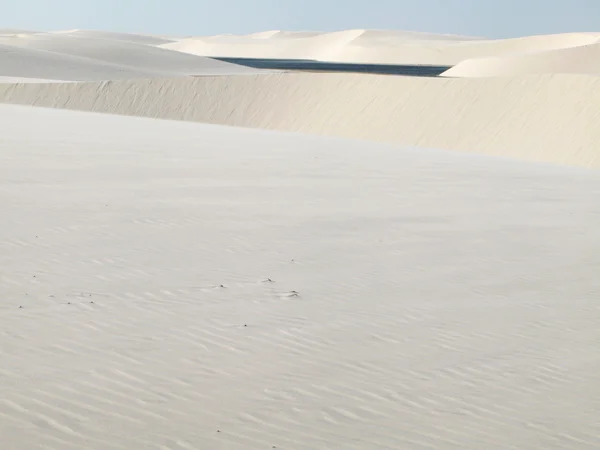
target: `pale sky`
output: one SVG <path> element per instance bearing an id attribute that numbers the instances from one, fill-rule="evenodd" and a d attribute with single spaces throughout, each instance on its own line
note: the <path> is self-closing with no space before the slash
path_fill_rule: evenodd
<path id="1" fill-rule="evenodd" d="M 508 37 L 576 31 L 600 31 L 600 0 L 193 0 L 0 0 L 0 28 L 12 28 L 43 31 L 71 29 L 75 28 L 176 35 L 207 35 L 225 33 L 247 33 L 270 30 L 299 30 L 332 31 L 358 28 L 421 31 L 491 37 Z"/>

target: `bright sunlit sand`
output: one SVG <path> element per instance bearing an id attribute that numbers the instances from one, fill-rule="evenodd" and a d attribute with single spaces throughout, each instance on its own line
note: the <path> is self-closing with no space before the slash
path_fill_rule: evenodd
<path id="1" fill-rule="evenodd" d="M 500 40 L 399 31 L 353 30 L 328 33 L 269 31 L 242 36 L 180 37 L 74 30 L 48 33 L 0 29 L 0 361 L 0 444 L 1 449 L 110 450 L 250 450 L 269 449 L 306 450 L 492 450 L 539 449 L 597 450 L 600 446 L 600 306 L 600 94 L 599 33 L 575 33 Z M 303 59 L 347 64 L 346 73 L 263 70 L 214 58 Z M 354 73 L 351 64 L 448 66 L 441 76 L 406 76 Z"/>

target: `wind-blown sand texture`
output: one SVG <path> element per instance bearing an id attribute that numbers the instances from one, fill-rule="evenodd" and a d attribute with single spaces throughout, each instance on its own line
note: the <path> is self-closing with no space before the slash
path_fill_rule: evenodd
<path id="1" fill-rule="evenodd" d="M 1 304 L 0 433 L 5 448 L 30 449 L 359 449 L 597 449 L 600 445 L 598 294 L 600 290 L 600 243 L 599 212 L 600 178 L 596 172 L 420 149 L 406 150 L 377 144 L 184 123 L 4 105 L 0 109 L 4 129 L 0 143 L 0 237 Z"/>
<path id="2" fill-rule="evenodd" d="M 593 57 L 600 34 L 584 33 L 496 40 L 406 32 L 355 30 L 332 33 L 270 31 L 251 35 L 180 38 L 79 30 L 47 33 L 0 29 L 0 276 L 0 448 L 20 450 L 258 450 L 262 449 L 319 450 L 597 450 L 600 446 L 600 308 L 600 173 L 583 167 L 600 167 L 600 84 Z M 327 61 L 455 65 L 440 78 L 339 73 L 273 73 L 216 60 L 209 56 L 300 58 Z"/>
<path id="3" fill-rule="evenodd" d="M 111 80 L 213 74 L 256 73 L 256 70 L 208 58 L 162 49 L 156 46 L 120 40 L 76 34 L 50 33 L 31 34 L 0 35 L 0 76 L 71 81 Z M 157 42 L 165 42 L 161 38 Z"/>

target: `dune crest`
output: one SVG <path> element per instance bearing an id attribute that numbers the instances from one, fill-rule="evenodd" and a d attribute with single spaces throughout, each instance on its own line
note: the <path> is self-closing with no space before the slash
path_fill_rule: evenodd
<path id="1" fill-rule="evenodd" d="M 200 56 L 187 54 L 137 42 L 133 39 L 107 38 L 108 33 L 68 31 L 60 33 L 40 33 L 9 35 L 0 35 L 0 76 L 72 81 L 87 81 L 148 78 L 211 74 L 256 73 L 256 70 Z"/>
<path id="2" fill-rule="evenodd" d="M 67 57 L 83 58 L 91 64 L 100 65 L 110 65 L 123 73 L 117 78 L 140 77 L 140 73 L 143 77 L 199 75 L 203 74 L 256 72 L 247 68 L 216 60 L 194 55 L 173 51 L 155 46 L 113 39 L 108 39 L 86 35 L 76 35 L 69 34 L 39 34 L 22 37 L 0 37 L 0 45 L 22 49 L 25 53 L 29 48 L 38 51 L 48 52 L 48 56 L 68 55 Z M 93 68 L 83 69 L 89 74 L 88 79 L 95 75 Z"/>
<path id="3" fill-rule="evenodd" d="M 535 74 L 567 73 L 592 74 L 600 75 L 600 45 L 596 39 L 595 43 L 571 47 L 490 58 L 473 59 L 464 61 L 443 73 L 442 76 L 455 77 L 484 77 L 507 76 L 517 76 Z"/>
<path id="4" fill-rule="evenodd" d="M 165 48 L 206 56 L 242 57 L 251 58 L 313 59 L 325 61 L 390 64 L 409 64 L 452 65 L 474 58 L 507 56 L 531 52 L 563 49 L 593 44 L 598 42 L 600 33 L 571 33 L 552 35 L 532 36 L 510 39 L 490 40 L 472 37 L 413 32 L 377 30 L 363 30 L 359 29 L 325 33 L 308 33 L 304 35 L 297 33 L 283 33 L 202 37 L 193 37 L 161 45 Z"/>
<path id="5" fill-rule="evenodd" d="M 355 74 L 322 74 L 289 73 L 284 74 L 139 80 L 92 83 L 0 85 L 0 101 L 41 106 L 268 129 L 372 140 L 406 145 L 499 155 L 530 160 L 594 167 L 600 167 L 600 153 L 596 144 L 600 141 L 600 110 L 585 106 L 600 104 L 600 77 L 577 75 L 562 75 L 480 79 L 421 78 Z"/>

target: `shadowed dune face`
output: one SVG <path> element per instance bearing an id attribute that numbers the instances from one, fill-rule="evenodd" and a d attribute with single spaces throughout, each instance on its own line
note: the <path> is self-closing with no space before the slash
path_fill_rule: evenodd
<path id="1" fill-rule="evenodd" d="M 600 165 L 597 143 L 600 139 L 600 111 L 585 105 L 600 104 L 600 77 L 574 75 L 479 79 L 422 78 L 342 74 L 291 74 L 141 80 L 100 83 L 0 85 L 0 99 L 5 102 L 131 115 L 336 136 L 409 145 L 507 156 L 529 160 L 595 167 Z"/>
<path id="2" fill-rule="evenodd" d="M 2 105 L 0 149 L 0 342 L 0 435 L 5 448 L 93 449 L 143 450 L 161 445 L 166 448 L 260 450 L 273 447 L 306 450 L 324 448 L 353 450 L 431 448 L 443 450 L 600 448 L 599 406 L 598 309 L 600 250 L 599 208 L 600 178 L 596 172 L 455 153 L 189 123 Z"/>

